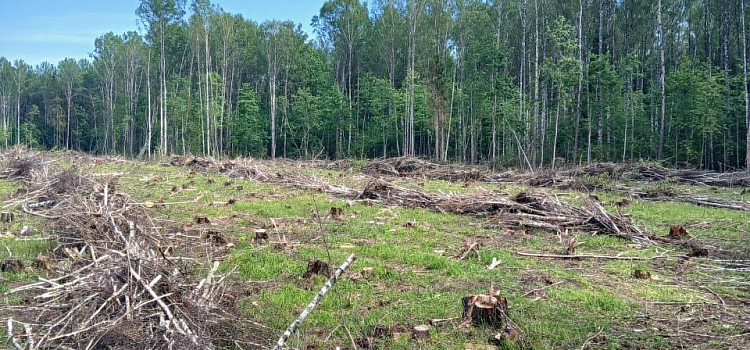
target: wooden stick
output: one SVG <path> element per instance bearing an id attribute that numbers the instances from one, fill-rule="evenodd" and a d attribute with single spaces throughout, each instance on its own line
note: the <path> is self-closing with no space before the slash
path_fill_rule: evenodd
<path id="1" fill-rule="evenodd" d="M 551 254 L 541 254 L 521 252 L 516 252 L 517 255 L 525 256 L 538 257 L 548 258 L 569 259 L 600 259 L 623 260 L 652 260 L 668 258 L 669 256 L 662 255 L 658 256 L 650 257 L 617 256 L 604 255 L 586 254 L 573 255 Z"/>
<path id="2" fill-rule="evenodd" d="M 503 263 L 503 261 L 496 259 L 498 258 L 493 257 L 493 259 L 490 265 L 488 266 L 487 267 L 488 270 L 492 270 L 496 268 L 498 266 Z"/>
<path id="3" fill-rule="evenodd" d="M 533 289 L 523 294 L 523 296 L 527 296 L 533 293 L 545 290 L 552 287 L 560 284 L 564 282 L 565 281 L 559 281 L 552 284 L 542 287 Z"/>
<path id="4" fill-rule="evenodd" d="M 599 331 L 591 337 L 587 338 L 581 347 L 581 350 L 585 350 L 588 344 L 598 336 L 602 333 L 603 329 L 604 328 L 600 327 Z"/>
<path id="5" fill-rule="evenodd" d="M 469 246 L 459 258 L 458 260 L 460 261 L 465 259 L 472 251 L 476 251 L 476 247 L 478 246 L 478 243 L 474 242 L 475 243 L 471 243 Z M 478 251 L 477 254 L 479 255 Z"/>
<path id="6" fill-rule="evenodd" d="M 335 284 L 340 276 L 356 258 L 354 254 L 351 254 L 345 262 L 338 268 L 313 299 L 302 312 L 299 316 L 288 328 L 279 339 L 273 350 L 282 350 L 287 340 L 299 327 L 334 284 Z"/>
<path id="7" fill-rule="evenodd" d="M 8 338 L 15 349 L 20 350 L 24 350 L 24 348 L 14 336 L 13 333 L 13 324 L 14 320 L 10 317 L 7 322 L 7 330 L 6 328 Z"/>

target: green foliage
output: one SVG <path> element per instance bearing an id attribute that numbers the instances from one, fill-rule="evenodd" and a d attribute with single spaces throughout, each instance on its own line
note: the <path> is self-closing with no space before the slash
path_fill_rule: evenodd
<path id="1" fill-rule="evenodd" d="M 219 4 L 201 0 L 140 0 L 136 13 L 146 31 L 143 37 L 136 32 L 106 33 L 96 39 L 90 59 L 67 58 L 55 64 L 44 62 L 33 68 L 21 60 L 0 59 L 0 111 L 2 146 L 33 141 L 42 148 L 62 147 L 100 153 L 150 154 L 164 143 L 168 152 L 231 156 L 245 154 L 268 156 L 272 136 L 277 142 L 277 154 L 289 157 L 368 157 L 404 155 L 414 139 L 414 153 L 444 161 L 482 162 L 516 167 L 549 166 L 554 156 L 577 161 L 618 161 L 657 158 L 662 136 L 659 37 L 665 42 L 666 98 L 662 159 L 674 165 L 721 169 L 739 168 L 747 148 L 742 45 L 740 20 L 726 20 L 723 10 L 739 14 L 739 0 L 720 6 L 702 2 L 662 1 L 664 35 L 655 35 L 657 7 L 652 2 L 618 1 L 583 5 L 573 2 L 412 0 L 408 1 L 327 0 L 312 21 L 316 36 L 311 39 L 296 22 L 269 20 L 260 24 L 222 10 Z M 276 101 L 276 135 L 270 135 L 271 100 Z"/>
<path id="2" fill-rule="evenodd" d="M 719 127 L 723 113 L 722 108 L 725 102 L 723 97 L 724 89 L 720 83 L 718 77 L 709 73 L 709 66 L 693 62 L 686 62 L 677 70 L 667 77 L 668 103 L 672 106 L 671 111 L 670 125 L 673 129 L 673 144 L 671 148 L 674 154 L 674 162 L 684 164 L 698 163 L 701 167 L 705 165 L 708 139 L 721 131 Z"/>
<path id="3" fill-rule="evenodd" d="M 267 126 L 268 122 L 265 117 L 260 114 L 260 110 L 254 88 L 251 84 L 244 84 L 240 90 L 238 115 L 235 121 L 233 137 L 238 148 L 238 153 L 245 155 L 263 156 L 267 153 L 268 145 Z"/>

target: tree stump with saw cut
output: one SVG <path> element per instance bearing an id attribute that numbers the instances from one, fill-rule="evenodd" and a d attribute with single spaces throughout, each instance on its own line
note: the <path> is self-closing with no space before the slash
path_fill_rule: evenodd
<path id="1" fill-rule="evenodd" d="M 485 294 L 476 294 L 467 296 L 462 298 L 463 312 L 463 320 L 462 325 L 487 325 L 493 327 L 502 327 L 505 322 L 505 315 L 507 315 L 507 300 L 498 293 L 491 293 L 495 295 Z"/>

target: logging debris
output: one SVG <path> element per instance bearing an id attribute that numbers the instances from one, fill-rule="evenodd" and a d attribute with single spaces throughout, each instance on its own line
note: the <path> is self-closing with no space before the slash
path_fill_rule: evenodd
<path id="1" fill-rule="evenodd" d="M 575 206 L 561 202 L 557 197 L 541 192 L 522 192 L 514 196 L 497 191 L 490 191 L 478 194 L 466 195 L 446 195 L 398 186 L 379 179 L 370 182 L 360 194 L 359 199 L 377 200 L 387 205 L 398 205 L 413 208 L 423 208 L 445 213 L 482 216 L 487 217 L 492 226 L 499 226 L 523 229 L 537 229 L 554 232 L 564 232 L 567 228 L 584 232 L 611 234 L 622 238 L 634 240 L 650 240 L 649 235 L 638 228 L 625 216 L 609 213 L 595 200 L 586 200 L 583 206 Z"/>
<path id="2" fill-rule="evenodd" d="M 52 227 L 53 259 L 40 256 L 34 261 L 34 267 L 50 271 L 46 277 L 11 289 L 5 295 L 15 295 L 28 303 L 24 307 L 4 310 L 6 335 L 15 349 L 213 349 L 229 339 L 242 348 L 268 348 L 273 331 L 245 317 L 230 305 L 224 296 L 233 288 L 232 269 L 224 273 L 219 272 L 220 261 L 226 252 L 202 237 L 188 234 L 179 229 L 156 225 L 143 205 L 137 203 L 128 195 L 117 190 L 116 178 L 111 176 L 91 176 L 80 169 L 63 170 L 44 154 L 27 151 L 3 154 L 3 176 L 23 183 L 27 189 L 4 203 L 6 208 L 22 208 L 26 213 L 49 219 Z M 197 266 L 196 261 L 213 262 L 207 274 Z"/>
<path id="3" fill-rule="evenodd" d="M 458 164 L 441 164 L 433 163 L 429 161 L 414 157 L 405 156 L 396 158 L 376 159 L 371 161 L 361 169 L 362 173 L 374 176 L 387 176 L 432 179 L 436 179 L 450 181 L 475 181 L 487 175 L 488 171 L 484 168 Z"/>
<path id="4" fill-rule="evenodd" d="M 683 184 L 714 187 L 722 187 L 735 188 L 750 187 L 750 174 L 743 172 L 732 172 L 720 173 L 706 170 L 692 169 L 671 169 L 654 162 L 632 162 L 630 163 L 595 163 L 580 167 L 570 167 L 525 173 L 507 171 L 485 176 L 482 181 L 501 183 L 522 183 L 539 187 L 550 187 L 575 189 L 591 191 L 598 187 L 595 183 L 586 179 L 604 178 L 611 180 L 628 180 L 646 182 L 672 181 Z"/>
<path id="5" fill-rule="evenodd" d="M 647 184 L 665 182 L 707 187 L 741 188 L 750 186 L 750 176 L 745 172 L 719 173 L 695 169 L 670 169 L 654 163 L 626 163 L 622 164 L 606 163 L 596 163 L 582 167 L 542 170 L 534 172 L 517 172 L 510 170 L 485 176 L 481 180 L 489 183 L 510 184 L 521 184 L 538 187 L 575 190 L 584 192 L 607 191 L 616 191 L 624 193 L 631 197 L 652 201 L 681 202 L 701 206 L 743 211 L 750 211 L 750 201 L 736 200 L 683 193 L 673 188 L 651 188 L 647 186 L 641 188 L 620 184 L 610 186 L 609 181 L 628 181 Z M 629 205 L 629 200 L 623 200 L 615 204 L 619 207 Z"/>
<path id="6" fill-rule="evenodd" d="M 650 236 L 638 228 L 627 218 L 619 214 L 608 213 L 600 204 L 593 200 L 586 200 L 583 206 L 575 206 L 561 202 L 558 198 L 543 192 L 523 192 L 514 196 L 500 191 L 490 191 L 469 195 L 450 195 L 400 186 L 382 179 L 375 178 L 370 181 L 360 190 L 340 185 L 331 184 L 314 176 L 295 169 L 302 165 L 289 161 L 291 166 L 284 171 L 273 171 L 261 161 L 250 159 L 238 159 L 230 161 L 217 162 L 210 159 L 198 162 L 187 161 L 183 164 L 201 164 L 201 170 L 221 172 L 229 176 L 276 184 L 288 188 L 326 193 L 337 198 L 370 202 L 376 201 L 386 205 L 428 209 L 439 212 L 487 217 L 491 226 L 502 226 L 523 229 L 538 229 L 557 233 L 570 229 L 591 233 L 601 233 L 610 234 L 626 239 L 648 241 Z M 386 165 L 394 167 L 397 171 L 415 173 L 423 170 L 440 169 L 437 165 L 415 158 L 402 158 L 371 161 L 372 169 L 381 169 Z M 368 172 L 367 166 L 362 170 Z"/>

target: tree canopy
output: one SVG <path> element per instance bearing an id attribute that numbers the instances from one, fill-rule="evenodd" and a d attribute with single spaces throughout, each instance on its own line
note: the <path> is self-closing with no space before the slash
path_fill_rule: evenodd
<path id="1" fill-rule="evenodd" d="M 136 11 L 144 32 L 106 33 L 95 39 L 95 50 L 87 59 L 67 59 L 31 67 L 21 60 L 0 59 L 0 107 L 2 147 L 23 143 L 34 147 L 75 149 L 94 153 L 145 156 L 184 153 L 224 156 L 360 158 L 417 155 L 441 161 L 457 161 L 532 168 L 568 163 L 657 159 L 672 165 L 728 170 L 747 167 L 750 112 L 747 95 L 745 1 L 671 0 L 490 1 L 468 0 L 328 0 L 311 20 L 316 31 L 311 38 L 295 23 L 270 20 L 260 24 L 227 12 L 208 0 L 142 0 Z"/>

